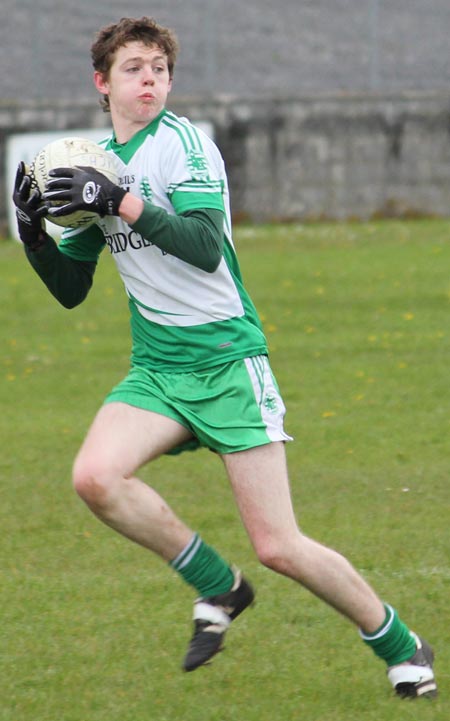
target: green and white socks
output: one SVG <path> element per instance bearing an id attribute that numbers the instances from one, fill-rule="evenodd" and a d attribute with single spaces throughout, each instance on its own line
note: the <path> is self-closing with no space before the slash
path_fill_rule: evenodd
<path id="1" fill-rule="evenodd" d="M 375 654 L 385 661 L 389 667 L 403 663 L 412 657 L 416 651 L 416 641 L 405 624 L 400 619 L 396 611 L 389 604 L 384 604 L 386 612 L 386 617 L 384 622 L 376 631 L 371 634 L 367 634 L 360 630 L 360 634 L 365 643 L 371 647 Z"/>
<path id="2" fill-rule="evenodd" d="M 199 535 L 195 534 L 187 545 L 176 558 L 171 561 L 169 565 L 182 577 L 184 581 L 194 587 L 201 598 L 205 598 L 226 593 L 232 588 L 234 581 L 234 575 L 231 568 L 214 549 L 203 542 Z M 400 619 L 395 609 L 388 604 L 384 604 L 386 616 L 382 625 L 372 633 L 368 634 L 360 630 L 360 634 L 364 642 L 371 647 L 374 653 L 386 662 L 389 667 L 403 663 L 412 657 L 416 651 L 416 641 L 408 628 Z"/>
<path id="3" fill-rule="evenodd" d="M 176 558 L 171 561 L 169 565 L 180 574 L 184 580 L 195 588 L 201 598 L 205 598 L 225 593 L 232 588 L 234 581 L 234 574 L 230 567 L 213 548 L 205 544 L 196 533 L 191 540 Z"/>

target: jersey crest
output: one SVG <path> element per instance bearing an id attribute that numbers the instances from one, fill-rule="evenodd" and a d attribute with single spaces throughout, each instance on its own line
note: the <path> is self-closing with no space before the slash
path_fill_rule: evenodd
<path id="1" fill-rule="evenodd" d="M 149 201 L 151 201 L 153 196 L 153 194 L 148 177 L 146 176 L 145 176 L 141 179 L 140 184 L 140 189 L 142 197 Z"/>
<path id="2" fill-rule="evenodd" d="M 209 179 L 209 172 L 207 160 L 203 152 L 197 150 L 191 149 L 187 155 L 186 161 L 188 169 L 193 179 L 198 181 L 201 180 L 205 180 Z"/>

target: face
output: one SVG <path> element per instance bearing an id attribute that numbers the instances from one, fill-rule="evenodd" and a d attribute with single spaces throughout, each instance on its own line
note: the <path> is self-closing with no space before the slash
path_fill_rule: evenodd
<path id="1" fill-rule="evenodd" d="M 107 78 L 98 72 L 94 73 L 94 82 L 97 89 L 100 93 L 109 97 L 112 121 L 118 142 L 126 142 L 139 130 L 149 124 L 164 108 L 172 83 L 168 73 L 167 58 L 161 49 L 155 46 L 147 46 L 139 42 L 132 42 L 118 49 Z"/>

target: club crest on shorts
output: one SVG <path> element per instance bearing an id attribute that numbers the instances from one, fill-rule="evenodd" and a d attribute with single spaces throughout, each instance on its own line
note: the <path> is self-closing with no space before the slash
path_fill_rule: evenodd
<path id="1" fill-rule="evenodd" d="M 277 413 L 278 409 L 278 405 L 276 397 L 270 394 L 268 394 L 264 397 L 263 402 L 263 404 L 266 410 L 270 413 Z"/>

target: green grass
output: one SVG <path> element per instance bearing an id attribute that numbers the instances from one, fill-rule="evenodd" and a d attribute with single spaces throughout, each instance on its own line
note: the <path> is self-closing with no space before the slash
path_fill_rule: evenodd
<path id="1" fill-rule="evenodd" d="M 345 553 L 412 627 L 424 633 L 435 646 L 441 693 L 437 702 L 401 702 L 392 695 L 382 664 L 363 646 L 352 626 L 302 589 L 258 565 L 242 530 L 220 462 L 206 451 L 158 460 L 143 471 L 143 478 L 157 488 L 178 512 L 231 560 L 243 567 L 258 589 L 258 604 L 230 629 L 226 650 L 211 666 L 189 675 L 178 670 L 189 637 L 192 594 L 158 559 L 112 533 L 92 517 L 70 488 L 71 463 L 88 425 L 107 391 L 127 371 L 129 351 L 127 304 L 110 256 L 102 259 L 93 290 L 84 305 L 70 312 L 58 307 L 27 264 L 17 243 L 0 243 L 1 397 L 1 558 L 0 721 L 352 721 L 447 721 L 450 684 L 449 573 L 450 329 L 450 223 L 442 220 L 356 224 L 237 227 L 235 235 L 244 277 L 264 320 L 271 349 L 271 361 L 288 407 L 287 428 L 296 440 L 288 446 L 292 490 L 303 531 Z"/>

